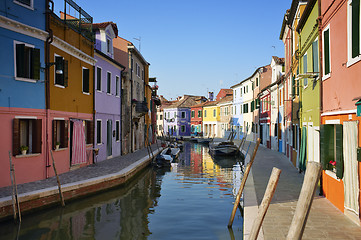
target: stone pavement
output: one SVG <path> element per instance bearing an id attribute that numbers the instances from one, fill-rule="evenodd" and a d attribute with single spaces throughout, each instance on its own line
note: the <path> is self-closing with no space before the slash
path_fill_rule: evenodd
<path id="1" fill-rule="evenodd" d="M 244 191 L 244 213 L 244 239 L 247 239 L 250 230 L 258 211 L 258 206 L 261 204 L 273 166 L 282 170 L 276 190 L 271 203 L 265 217 L 260 234 L 258 239 L 275 240 L 286 238 L 294 213 L 302 186 L 303 182 L 304 174 L 300 174 L 284 154 L 269 149 L 260 145 L 248 179 Z M 343 239 L 361 239 L 361 227 L 353 222 L 325 198 L 318 195 L 319 191 L 317 188 L 314 198 L 312 206 L 304 232 L 302 239 Z M 248 157 L 253 151 L 255 144 L 251 143 Z M 243 148 L 243 151 L 247 150 L 249 143 L 247 141 Z"/>
<path id="2" fill-rule="evenodd" d="M 61 174 L 59 176 L 61 185 L 72 183 L 89 179 L 103 176 L 121 171 L 142 158 L 147 156 L 148 154 L 147 148 L 143 148 L 133 153 L 108 159 L 94 164 Z M 39 191 L 46 188 L 57 187 L 56 177 L 52 177 L 47 179 L 37 181 L 18 185 L 18 195 L 23 194 L 28 192 Z M 0 198 L 11 196 L 12 188 L 10 187 L 6 187 L 0 188 Z M 160 146 L 160 142 L 157 144 L 153 144 L 151 147 L 152 151 L 156 150 Z"/>

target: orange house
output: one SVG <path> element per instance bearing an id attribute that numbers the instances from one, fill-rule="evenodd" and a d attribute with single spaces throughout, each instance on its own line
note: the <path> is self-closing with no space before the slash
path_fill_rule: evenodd
<path id="1" fill-rule="evenodd" d="M 322 21 L 319 31 L 319 38 L 322 45 L 320 56 L 322 64 L 320 73 L 322 74 L 321 107 L 321 160 L 324 170 L 322 175 L 323 189 L 324 195 L 338 208 L 357 223 L 360 224 L 360 200 L 361 170 L 360 155 L 359 151 L 361 142 L 361 128 L 360 121 L 361 119 L 360 106 L 356 104 L 360 103 L 361 87 L 360 83 L 361 65 L 361 51 L 360 47 L 361 31 L 359 22 L 360 20 L 360 0 L 351 0 L 347 1 L 337 0 L 335 1 L 322 1 L 321 8 L 321 17 Z"/>

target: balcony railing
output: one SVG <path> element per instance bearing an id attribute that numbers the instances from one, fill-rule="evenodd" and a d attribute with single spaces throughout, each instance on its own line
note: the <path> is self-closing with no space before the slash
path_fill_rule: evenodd
<path id="1" fill-rule="evenodd" d="M 135 109 L 137 113 L 147 113 L 149 109 L 148 110 L 147 103 L 148 102 L 143 101 L 145 102 L 135 102 Z"/>

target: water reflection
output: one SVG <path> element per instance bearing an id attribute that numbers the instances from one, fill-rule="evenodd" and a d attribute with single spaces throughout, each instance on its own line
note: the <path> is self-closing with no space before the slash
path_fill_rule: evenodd
<path id="1" fill-rule="evenodd" d="M 11 222 L 2 223 L 0 229 L 1 239 L 54 239 L 189 239 L 242 239 L 243 217 L 237 212 L 233 230 L 229 231 L 226 226 L 232 209 L 234 198 L 239 187 L 242 174 L 242 163 L 240 159 L 234 158 L 212 158 L 208 153 L 208 148 L 199 144 L 186 143 L 178 161 L 172 164 L 172 168 L 164 169 L 146 169 L 125 186 L 69 203 L 63 208 L 58 207 L 35 214 L 23 216 L 23 220 L 20 230 Z"/>

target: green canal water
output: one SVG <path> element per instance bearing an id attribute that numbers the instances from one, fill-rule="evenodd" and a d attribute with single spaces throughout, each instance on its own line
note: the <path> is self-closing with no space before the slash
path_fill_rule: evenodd
<path id="1" fill-rule="evenodd" d="M 208 147 L 193 143 L 186 143 L 177 163 L 172 163 L 171 169 L 156 169 L 149 167 L 124 186 L 92 196 L 71 202 L 67 202 L 64 208 L 59 207 L 29 215 L 24 215 L 20 226 L 10 222 L 0 223 L 0 239 L 103 239 L 191 239 L 242 239 L 243 223 L 243 217 L 238 209 L 231 231 L 227 227 L 236 193 L 240 185 L 243 170 L 241 159 L 237 158 L 212 158 L 208 153 Z"/>

